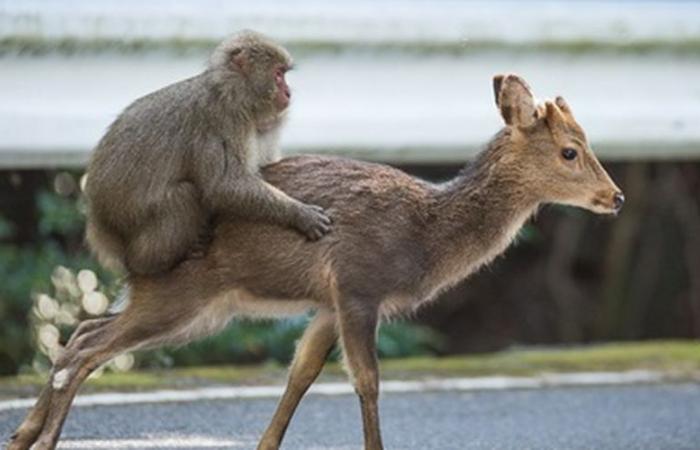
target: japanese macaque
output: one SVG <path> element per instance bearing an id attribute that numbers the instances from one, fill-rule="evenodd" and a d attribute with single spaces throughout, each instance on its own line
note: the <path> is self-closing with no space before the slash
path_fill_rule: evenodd
<path id="1" fill-rule="evenodd" d="M 296 228 L 311 240 L 317 240 L 330 231 L 330 220 L 321 207 L 300 202 L 264 181 L 259 173 L 260 166 L 279 160 L 277 139 L 292 95 L 284 77 L 292 64 L 291 57 L 285 49 L 259 33 L 246 30 L 226 40 L 215 49 L 205 70 L 200 74 L 153 92 L 135 101 L 118 116 L 99 143 L 89 164 L 86 191 L 88 206 L 87 241 L 104 266 L 142 275 L 165 272 L 184 260 L 205 251 L 210 224 L 224 214 Z"/>

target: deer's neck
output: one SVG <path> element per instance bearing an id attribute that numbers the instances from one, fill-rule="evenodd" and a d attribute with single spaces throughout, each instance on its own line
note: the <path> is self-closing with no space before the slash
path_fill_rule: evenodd
<path id="1" fill-rule="evenodd" d="M 429 230 L 430 253 L 436 269 L 428 281 L 432 289 L 439 290 L 456 283 L 492 260 L 507 248 L 525 222 L 537 209 L 539 202 L 535 197 L 523 174 L 506 161 L 510 153 L 507 131 L 504 130 L 495 136 L 487 148 L 455 179 L 442 185 L 435 198 L 432 225 Z"/>

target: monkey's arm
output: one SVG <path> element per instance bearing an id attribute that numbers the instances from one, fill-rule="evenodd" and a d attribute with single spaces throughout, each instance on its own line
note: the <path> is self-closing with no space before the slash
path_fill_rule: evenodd
<path id="1" fill-rule="evenodd" d="M 321 207 L 300 202 L 263 180 L 259 174 L 250 171 L 245 162 L 231 157 L 227 158 L 222 147 L 218 152 L 212 149 L 200 154 L 195 169 L 195 178 L 202 191 L 203 203 L 214 212 L 235 215 L 295 227 L 313 241 L 330 232 L 330 220 Z"/>

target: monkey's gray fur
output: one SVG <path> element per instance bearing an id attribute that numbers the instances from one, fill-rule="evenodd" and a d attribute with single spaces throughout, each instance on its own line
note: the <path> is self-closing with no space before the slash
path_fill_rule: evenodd
<path id="1" fill-rule="evenodd" d="M 202 252 L 211 222 L 221 215 L 235 215 L 297 228 L 311 239 L 318 239 L 329 231 L 330 220 L 320 207 L 301 203 L 268 184 L 259 176 L 258 167 L 278 159 L 277 139 L 289 100 L 289 90 L 284 79 L 284 72 L 291 67 L 291 58 L 285 49 L 258 33 L 246 30 L 226 40 L 215 49 L 205 70 L 197 76 L 175 83 L 136 100 L 120 114 L 97 145 L 88 168 L 86 195 L 88 205 L 87 242 L 105 266 L 137 274 L 151 274 L 167 271 L 184 259 Z"/>

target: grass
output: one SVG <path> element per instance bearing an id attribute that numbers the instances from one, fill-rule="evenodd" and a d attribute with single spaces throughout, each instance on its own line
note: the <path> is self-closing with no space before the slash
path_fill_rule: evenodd
<path id="1" fill-rule="evenodd" d="M 644 369 L 679 374 L 693 374 L 700 371 L 700 343 L 691 341 L 656 341 L 637 343 L 622 343 L 564 349 L 512 350 L 493 354 L 462 357 L 452 357 L 436 359 L 416 358 L 399 361 L 386 361 L 383 366 L 383 374 L 392 374 L 397 377 L 404 373 L 413 375 L 468 376 L 507 375 L 524 376 L 555 372 L 556 373 L 598 371 L 623 371 Z"/>
<path id="2" fill-rule="evenodd" d="M 489 354 L 438 358 L 422 357 L 385 360 L 381 363 L 382 379 L 417 379 L 435 377 L 469 377 L 495 375 L 528 376 L 546 373 L 605 371 L 656 370 L 678 378 L 696 377 L 700 372 L 700 341 L 651 341 L 647 342 L 619 343 L 581 347 L 546 349 L 517 349 Z M 247 385 L 284 383 L 286 368 L 276 364 L 254 366 L 220 366 L 181 368 L 169 370 L 145 371 L 135 371 L 124 373 L 108 373 L 87 382 L 87 391 L 118 390 L 142 390 L 228 384 Z M 0 378 L 0 397 L 34 396 L 46 378 L 39 375 L 21 375 Z M 340 363 L 328 363 L 321 378 L 327 380 L 346 379 Z"/>

